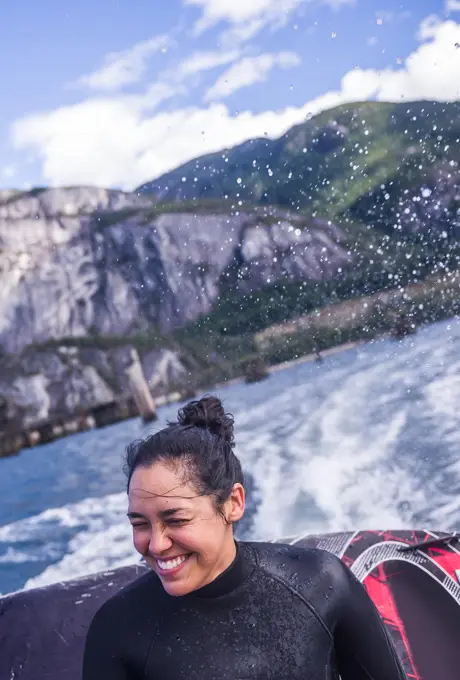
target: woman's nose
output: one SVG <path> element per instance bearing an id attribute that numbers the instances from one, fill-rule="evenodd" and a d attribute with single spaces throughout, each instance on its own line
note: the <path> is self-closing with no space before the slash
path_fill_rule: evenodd
<path id="1" fill-rule="evenodd" d="M 151 555 L 156 556 L 160 556 L 167 550 L 171 547 L 172 541 L 169 537 L 166 532 L 158 528 L 153 527 L 149 543 L 149 551 Z"/>

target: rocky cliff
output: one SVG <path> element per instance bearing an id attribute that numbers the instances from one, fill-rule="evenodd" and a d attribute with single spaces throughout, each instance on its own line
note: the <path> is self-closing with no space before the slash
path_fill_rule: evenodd
<path id="1" fill-rule="evenodd" d="M 0 197 L 0 343 L 2 350 L 0 396 L 7 400 L 10 417 L 21 418 L 28 424 L 48 417 L 60 408 L 72 410 L 111 400 L 121 387 L 116 355 L 122 345 L 130 347 L 130 336 L 151 331 L 152 341 L 140 355 L 144 371 L 153 391 L 160 392 L 181 380 L 190 369 L 181 360 L 181 349 L 168 343 L 165 334 L 210 312 L 217 298 L 227 291 L 253 292 L 279 280 L 316 281 L 333 278 L 338 269 L 351 263 L 341 230 L 329 222 L 296 216 L 279 209 L 251 210 L 228 205 L 169 212 L 158 207 L 149 196 L 85 187 L 4 193 Z M 111 339 L 105 348 L 103 338 Z"/>
<path id="2" fill-rule="evenodd" d="M 149 350 L 141 358 L 134 347 L 129 342 L 116 348 L 105 350 L 72 346 L 57 346 L 53 349 L 28 349 L 18 356 L 3 357 L 0 361 L 0 400 L 2 416 L 14 429 L 24 427 L 28 428 L 57 417 L 63 417 L 91 409 L 98 405 L 111 403 L 122 395 L 131 396 L 126 378 L 124 356 L 130 354 L 130 359 L 139 364 L 153 395 L 159 397 L 178 386 L 187 385 L 189 370 L 181 361 L 177 352 L 164 348 Z"/>
<path id="3" fill-rule="evenodd" d="M 205 213 L 157 212 L 151 200 L 132 194 L 88 188 L 47 190 L 14 196 L 0 204 L 0 344 L 7 353 L 18 353 L 26 346 L 54 339 L 94 335 L 124 335 L 153 326 L 166 332 L 209 312 L 214 302 L 225 287 L 225 276 L 231 266 L 238 262 L 240 273 L 236 284 L 254 290 L 283 277 L 300 280 L 318 280 L 332 277 L 350 258 L 340 244 L 344 234 L 332 224 L 315 220 L 308 223 L 283 211 L 256 214 L 243 211 Z"/>

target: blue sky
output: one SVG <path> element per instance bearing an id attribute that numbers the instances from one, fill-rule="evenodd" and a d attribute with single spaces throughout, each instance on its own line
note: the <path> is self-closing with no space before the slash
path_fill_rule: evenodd
<path id="1" fill-rule="evenodd" d="M 0 188 L 46 185 L 91 184 L 129 189 L 200 154 L 238 143 L 254 136 L 277 136 L 306 116 L 345 101 L 374 98 L 393 101 L 427 98 L 451 100 L 460 98 L 460 16 L 460 0 L 135 0 L 81 0 L 77 3 L 66 0 L 46 0 L 43 4 L 25 0 L 20 3 L 6 3 L 2 10 L 2 40 L 0 44 L 0 83 L 3 94 L 0 110 Z"/>

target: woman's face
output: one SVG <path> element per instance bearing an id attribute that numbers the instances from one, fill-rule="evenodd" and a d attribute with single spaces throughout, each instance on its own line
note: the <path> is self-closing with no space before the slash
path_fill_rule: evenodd
<path id="1" fill-rule="evenodd" d="M 236 554 L 231 524 L 242 517 L 244 510 L 244 490 L 241 484 L 235 484 L 231 496 L 224 505 L 222 511 L 227 521 L 217 511 L 212 497 L 199 495 L 191 481 L 185 481 L 184 469 L 181 464 L 158 462 L 150 467 L 138 467 L 132 475 L 128 494 L 129 502 L 128 513 L 133 529 L 133 540 L 135 548 L 145 559 L 147 563 L 158 575 L 166 591 L 173 596 L 185 595 L 211 582 L 231 564 Z"/>

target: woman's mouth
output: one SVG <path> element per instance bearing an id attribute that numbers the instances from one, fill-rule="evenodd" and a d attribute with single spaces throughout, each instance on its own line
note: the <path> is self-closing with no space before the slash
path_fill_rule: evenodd
<path id="1" fill-rule="evenodd" d="M 163 576 L 171 576 L 176 574 L 182 568 L 192 554 L 188 554 L 186 555 L 182 555 L 174 558 L 168 559 L 160 559 L 156 558 L 156 563 L 158 568 L 158 572 Z"/>

